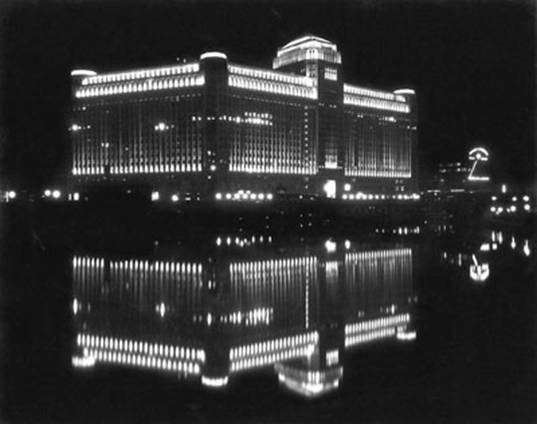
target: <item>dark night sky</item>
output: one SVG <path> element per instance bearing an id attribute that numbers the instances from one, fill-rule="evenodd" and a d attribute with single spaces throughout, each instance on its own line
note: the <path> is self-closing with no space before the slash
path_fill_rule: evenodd
<path id="1" fill-rule="evenodd" d="M 442 161 L 464 159 L 469 147 L 478 143 L 490 148 L 493 170 L 503 178 L 509 176 L 521 183 L 530 183 L 535 167 L 534 95 L 535 91 L 535 11 L 529 2 L 397 2 L 393 1 L 317 2 L 242 2 L 192 3 L 163 1 L 131 2 L 25 2 L 4 7 L 1 24 L 2 84 L 2 176 L 18 188 L 39 188 L 63 173 L 66 138 L 65 112 L 68 108 L 70 93 L 69 71 L 76 67 L 87 67 L 100 71 L 173 63 L 178 56 L 196 58 L 205 50 L 217 48 L 226 51 L 233 62 L 270 67 L 277 47 L 304 33 L 311 33 L 336 41 L 342 54 L 344 79 L 351 83 L 389 89 L 413 86 L 417 91 L 419 106 L 419 136 L 421 169 L 426 173 Z"/>

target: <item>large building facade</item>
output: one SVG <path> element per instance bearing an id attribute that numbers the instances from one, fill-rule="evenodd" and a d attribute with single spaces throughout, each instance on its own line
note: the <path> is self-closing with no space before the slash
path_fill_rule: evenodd
<path id="1" fill-rule="evenodd" d="M 346 84 L 342 79 L 341 56 L 336 45 L 329 41 L 315 36 L 303 36 L 278 49 L 272 70 L 244 66 L 230 62 L 224 53 L 210 52 L 201 55 L 199 61 L 162 67 L 103 74 L 82 70 L 72 71 L 74 103 L 69 129 L 71 134 L 73 189 L 79 191 L 108 184 L 146 190 L 177 200 L 189 198 L 228 200 L 271 199 L 278 195 L 304 195 L 356 199 L 373 195 L 408 197 L 417 190 L 416 160 L 417 120 L 415 93 L 412 89 L 385 91 Z"/>

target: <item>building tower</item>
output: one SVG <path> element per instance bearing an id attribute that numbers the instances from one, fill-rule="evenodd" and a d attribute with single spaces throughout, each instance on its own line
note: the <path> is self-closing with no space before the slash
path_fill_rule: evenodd
<path id="1" fill-rule="evenodd" d="M 341 73 L 341 56 L 335 44 L 325 39 L 311 35 L 305 35 L 289 43 L 278 49 L 276 57 L 273 62 L 273 68 L 281 71 L 302 74 L 312 79 L 317 90 L 318 101 L 317 108 L 317 128 L 312 130 L 312 134 L 316 129 L 318 155 L 318 168 L 321 178 L 327 181 L 324 187 L 324 191 L 328 197 L 336 197 L 335 182 L 343 176 L 343 81 Z"/>

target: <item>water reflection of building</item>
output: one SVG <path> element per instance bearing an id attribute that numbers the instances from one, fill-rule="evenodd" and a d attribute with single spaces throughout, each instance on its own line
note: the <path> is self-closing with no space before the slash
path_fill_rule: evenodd
<path id="1" fill-rule="evenodd" d="M 343 375 L 342 355 L 345 350 L 377 340 L 390 339 L 408 340 L 416 337 L 412 328 L 411 307 L 415 300 L 412 290 L 413 255 L 411 248 L 398 246 L 378 249 L 329 242 L 325 245 L 286 249 L 284 254 L 252 247 L 239 252 L 220 248 L 203 258 L 133 259 L 78 256 L 73 257 L 74 310 L 76 331 L 76 351 L 73 357 L 73 365 L 82 367 L 105 363 L 155 369 L 185 377 L 199 378 L 202 384 L 212 387 L 224 387 L 233 375 L 273 365 L 282 385 L 307 397 L 319 395 L 338 387 Z"/>

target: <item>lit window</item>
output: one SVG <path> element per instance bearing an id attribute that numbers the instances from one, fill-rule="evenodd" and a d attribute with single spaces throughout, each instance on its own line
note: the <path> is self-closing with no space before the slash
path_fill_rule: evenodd
<path id="1" fill-rule="evenodd" d="M 330 80 L 337 81 L 338 76 L 337 73 L 337 69 L 333 68 L 328 68 L 327 66 L 324 71 L 324 78 Z"/>

